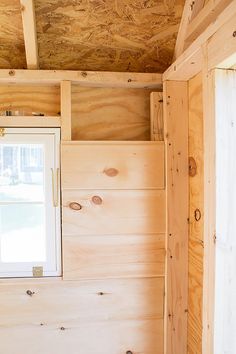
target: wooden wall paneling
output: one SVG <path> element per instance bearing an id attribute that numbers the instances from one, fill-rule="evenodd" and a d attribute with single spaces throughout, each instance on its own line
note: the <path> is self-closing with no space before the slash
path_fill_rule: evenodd
<path id="1" fill-rule="evenodd" d="M 204 201 L 204 173 L 203 156 L 204 152 L 203 141 L 203 113 L 202 90 L 202 75 L 200 74 L 189 81 L 189 150 L 190 166 L 193 166 L 190 172 L 189 183 L 189 252 L 188 259 L 189 263 L 188 308 L 188 354 L 202 354 L 202 307 L 203 285 L 203 229 L 204 209 L 203 205 Z M 196 163 L 196 169 L 194 168 L 194 162 Z"/>
<path id="2" fill-rule="evenodd" d="M 214 302 L 215 294 L 214 290 L 215 286 L 215 254 L 216 220 L 216 204 L 215 165 L 215 72 L 208 70 L 207 49 L 208 48 L 204 47 L 204 69 L 202 74 L 203 80 L 203 107 L 204 125 L 203 129 L 204 133 L 204 235 L 203 282 L 203 334 L 202 338 L 203 346 L 203 354 L 208 353 L 213 353 L 213 336 L 214 326 L 213 322 L 214 314 Z"/>
<path id="3" fill-rule="evenodd" d="M 111 279 L 107 280 L 75 282 L 57 280 L 48 282 L 44 282 L 39 279 L 30 282 L 26 280 L 19 283 L 1 281 L 1 303 L 5 305 L 1 310 L 1 325 L 12 327 L 24 325 L 30 325 L 44 323 L 47 325 L 63 325 L 67 325 L 84 321 L 85 323 L 89 322 L 123 320 L 154 319 L 159 319 L 163 318 L 163 301 L 164 281 L 163 276 L 159 278 L 135 279 Z M 34 293 L 31 296 L 27 294 L 27 289 Z M 15 317 L 16 309 L 18 315 Z"/>
<path id="4" fill-rule="evenodd" d="M 165 234 L 146 234 L 144 235 L 113 235 L 105 236 L 101 235 L 71 236 L 64 235 L 63 240 L 63 279 L 66 280 L 121 278 L 148 277 L 156 277 L 165 275 Z"/>
<path id="5" fill-rule="evenodd" d="M 60 113 L 60 92 L 59 85 L 22 85 L 2 84 L 0 87 L 0 109 L 1 113 L 7 110 L 20 111 L 22 115 L 30 115 L 34 112 L 37 113 L 41 113 L 47 116 L 58 116 Z"/>
<path id="6" fill-rule="evenodd" d="M 162 277 L 155 279 L 129 279 L 89 282 L 69 282 L 49 280 L 26 280 L 19 282 L 2 280 L 0 286 L 0 303 L 5 305 L 1 307 L 1 326 L 0 330 L 1 350 L 6 354 L 15 354 L 22 352 L 29 354 L 51 353 L 55 350 L 58 354 L 65 354 L 69 349 L 71 353 L 78 353 L 78 348 L 83 348 L 83 354 L 106 353 L 125 353 L 129 350 L 143 354 L 163 354 L 162 338 L 163 334 L 163 303 L 164 281 Z M 32 291 L 31 295 L 27 295 L 27 290 Z"/>
<path id="7" fill-rule="evenodd" d="M 166 336 L 165 345 L 166 354 L 187 354 L 187 320 L 188 298 L 188 225 L 189 205 L 188 201 L 189 197 L 188 184 L 188 86 L 187 82 L 166 81 L 164 84 L 164 109 L 166 148 L 167 190 L 167 249 L 166 290 L 167 294 L 166 301 Z"/>
<path id="8" fill-rule="evenodd" d="M 1 348 L 5 354 L 16 354 L 20 353 L 29 354 L 50 354 L 54 353 L 61 354 L 76 354 L 83 348 L 82 354 L 111 354 L 129 353 L 130 350 L 132 353 L 149 354 L 163 354 L 163 319 L 143 319 L 138 320 L 114 321 L 106 321 L 85 323 L 79 322 L 75 324 L 71 324 L 67 327 L 61 326 L 61 322 L 54 325 L 36 324 L 20 326 L 14 328 L 8 327 L 1 328 L 0 332 L 1 344 Z"/>
<path id="9" fill-rule="evenodd" d="M 150 96 L 150 140 L 159 141 L 164 141 L 164 132 L 163 111 L 163 93 L 161 92 L 152 92 Z"/>
<path id="10" fill-rule="evenodd" d="M 73 84 L 72 95 L 72 140 L 150 140 L 150 115 L 149 100 L 150 90 L 146 89 L 105 88 L 80 87 Z"/>
<path id="11" fill-rule="evenodd" d="M 101 189 L 143 189 L 147 188 L 154 189 L 164 189 L 164 143 L 160 142 L 139 142 L 141 143 L 127 142 L 118 143 L 106 142 L 99 143 L 93 142 L 67 142 L 62 144 L 62 189 L 92 189 L 96 188 Z"/>
<path id="12" fill-rule="evenodd" d="M 165 191 L 161 190 L 79 190 L 63 190 L 63 234 L 72 235 L 86 235 L 131 234 L 165 233 Z M 82 208 L 79 210 L 72 210 L 71 202 L 75 202 Z"/>
<path id="13" fill-rule="evenodd" d="M 72 116 L 72 111 L 71 107 L 72 103 L 71 88 L 71 81 L 62 81 L 61 84 L 61 122 L 62 120 L 61 127 L 61 136 L 62 140 L 71 140 L 72 130 L 71 132 Z"/>

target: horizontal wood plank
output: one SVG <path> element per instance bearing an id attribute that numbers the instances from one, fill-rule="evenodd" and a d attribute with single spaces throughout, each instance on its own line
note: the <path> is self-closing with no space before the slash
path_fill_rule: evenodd
<path id="1" fill-rule="evenodd" d="M 63 276 L 64 280 L 81 279 L 98 279 L 115 278 L 138 277 L 143 277 L 164 276 L 165 260 L 165 234 L 155 235 L 135 235 L 83 236 L 63 236 L 63 262 L 64 268 Z"/>
<path id="2" fill-rule="evenodd" d="M 136 143 L 84 143 L 74 142 L 72 143 L 64 143 L 62 146 L 62 189 L 77 189 L 95 188 L 108 189 L 142 189 L 149 188 L 164 189 L 164 143 L 160 142 Z"/>
<path id="3" fill-rule="evenodd" d="M 69 323 L 69 327 L 64 327 L 63 322 L 53 324 L 53 325 L 33 323 L 29 325 L 20 326 L 16 328 L 8 327 L 1 327 L 0 332 L 1 349 L 3 354 L 17 354 L 21 353 L 28 354 L 50 354 L 54 353 L 61 354 L 124 354 L 129 352 L 141 354 L 163 354 L 163 319 L 155 320 L 119 321 L 112 322 L 110 321 L 103 322 L 85 323 L 77 323 L 73 324 Z"/>
<path id="4" fill-rule="evenodd" d="M 51 117 L 46 116 L 42 117 L 36 116 L 11 116 L 7 117 L 0 117 L 0 127 L 52 127 L 60 127 L 61 125 L 61 119 L 60 117 L 56 117 L 50 116 Z"/>
<path id="5" fill-rule="evenodd" d="M 63 190 L 63 235 L 86 235 L 127 234 L 134 234 L 165 233 L 165 191 L 151 190 L 107 190 L 91 190 L 87 191 L 73 190 Z M 82 209 L 78 210 L 71 209 L 71 203 L 76 203 Z"/>
<path id="6" fill-rule="evenodd" d="M 64 80 L 68 80 L 76 84 L 87 87 L 115 87 L 138 88 L 162 89 L 162 74 L 156 73 L 113 72 L 101 71 L 85 71 L 63 70 L 16 70 L 2 69 L 0 72 L 0 82 L 5 83 L 17 83 L 58 84 Z"/>
<path id="7" fill-rule="evenodd" d="M 151 278 L 147 279 L 129 279 L 75 282 L 63 281 L 40 282 L 37 281 L 16 283 L 15 282 L 0 284 L 1 322 L 1 328 L 6 327 L 13 327 L 37 325 L 41 323 L 58 327 L 62 326 L 69 327 L 81 323 L 85 324 L 89 322 L 128 320 L 157 319 L 163 318 L 163 310 L 164 278 Z M 31 296 L 27 294 L 28 289 L 32 292 Z"/>

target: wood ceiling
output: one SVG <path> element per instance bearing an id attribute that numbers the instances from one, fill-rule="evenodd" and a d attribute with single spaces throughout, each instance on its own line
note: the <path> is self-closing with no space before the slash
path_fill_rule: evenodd
<path id="1" fill-rule="evenodd" d="M 55 0 L 34 0 L 35 9 L 39 62 L 40 69 L 111 71 L 149 72 L 163 72 L 171 63 L 177 34 L 185 0 Z M 20 0 L 0 0 L 0 68 L 26 68 L 26 63 L 23 32 L 22 25 Z"/>

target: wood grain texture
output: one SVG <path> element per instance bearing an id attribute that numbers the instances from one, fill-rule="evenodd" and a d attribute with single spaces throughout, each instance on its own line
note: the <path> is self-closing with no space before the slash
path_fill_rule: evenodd
<path id="1" fill-rule="evenodd" d="M 123 279 L 94 281 L 74 282 L 55 281 L 45 282 L 38 280 L 30 282 L 26 280 L 19 283 L 9 282 L 5 283 L 2 281 L 0 286 L 1 290 L 1 303 L 5 305 L 1 310 L 1 325 L 16 327 L 23 325 L 30 325 L 44 323 L 48 325 L 53 325 L 57 322 L 59 327 L 60 323 L 66 327 L 69 323 L 107 321 L 127 320 L 150 319 L 158 319 L 163 318 L 163 292 L 164 283 L 163 278 L 154 278 L 150 279 Z M 35 293 L 31 296 L 26 294 L 27 289 Z M 18 315 L 15 317 L 16 309 Z"/>
<path id="2" fill-rule="evenodd" d="M 153 235 L 130 235 L 88 236 L 68 236 L 64 235 L 63 240 L 63 280 L 95 279 L 147 277 L 164 276 L 165 270 L 165 234 L 155 234 Z"/>
<path id="3" fill-rule="evenodd" d="M 111 0 L 83 1 L 78 2 L 55 0 L 35 0 L 40 63 L 40 68 L 61 69 L 100 70 L 143 72 L 163 72 L 171 63 L 175 42 L 183 7 L 183 0 L 165 2 L 159 1 L 129 0 L 109 1 Z"/>
<path id="4" fill-rule="evenodd" d="M 126 353 L 131 349 L 133 353 L 146 354 L 163 354 L 163 319 L 151 320 L 146 320 L 109 321 L 103 322 L 69 324 L 69 328 L 62 330 L 61 323 L 56 323 L 52 325 L 44 325 L 36 324 L 20 326 L 15 328 L 5 327 L 0 329 L 1 348 L 5 354 L 17 354 L 21 353 L 28 354 L 50 354 L 54 353 L 61 354 L 77 354 L 83 347 L 83 354 L 115 354 Z"/>
<path id="5" fill-rule="evenodd" d="M 0 281 L 0 303 L 5 305 L 1 307 L 1 326 L 0 331 L 1 349 L 6 354 L 17 354 L 21 352 L 39 354 L 56 352 L 61 354 L 72 353 L 78 353 L 78 348 L 83 348 L 83 354 L 106 353 L 124 353 L 128 350 L 144 354 L 163 354 L 163 304 L 160 300 L 164 290 L 164 282 L 162 277 L 157 279 L 137 279 L 84 282 L 45 281 L 39 280 L 15 282 Z M 31 297 L 25 293 L 29 289 L 34 293 Z M 14 341 L 8 339 L 14 337 Z"/>
<path id="6" fill-rule="evenodd" d="M 163 111 L 163 93 L 161 92 L 152 92 L 150 96 L 150 139 L 153 141 L 164 141 L 164 132 Z"/>
<path id="7" fill-rule="evenodd" d="M 92 189 L 96 188 L 101 189 L 143 189 L 147 188 L 154 189 L 164 189 L 164 143 L 158 142 L 154 143 L 150 142 L 141 143 L 125 142 L 120 143 L 106 142 L 99 143 L 93 142 L 84 143 L 82 142 L 75 142 L 71 143 L 62 143 L 62 189 Z"/>
<path id="8" fill-rule="evenodd" d="M 40 112 L 46 114 L 44 115 L 53 116 L 57 115 L 60 111 L 60 95 L 59 86 L 51 85 L 45 86 L 47 85 L 39 85 L 0 85 L 0 110 L 1 112 L 6 110 L 23 111 L 25 115 L 30 115 L 34 112 Z"/>
<path id="9" fill-rule="evenodd" d="M 62 141 L 71 140 L 72 132 L 72 127 L 71 129 L 72 123 L 72 97 L 71 93 L 72 89 L 71 81 L 62 81 L 60 87 L 60 98 L 61 116 L 61 120 L 62 124 L 61 129 L 61 137 Z"/>
<path id="10" fill-rule="evenodd" d="M 166 322 L 166 354 L 187 354 L 187 320 L 188 298 L 188 220 L 189 212 L 188 169 L 188 85 L 186 82 L 166 81 L 164 85 L 164 112 L 165 126 L 166 146 L 167 192 L 167 265 L 166 274 L 167 298 L 166 309 L 167 313 Z"/>
<path id="11" fill-rule="evenodd" d="M 97 235 L 120 234 L 132 234 L 165 233 L 165 191 L 151 190 L 109 190 L 64 190 L 62 195 L 63 199 L 63 233 L 67 235 Z M 82 210 L 76 211 L 69 208 L 69 202 L 77 202 L 82 206 Z M 92 202 L 92 196 L 99 196 L 102 200 L 102 205 L 97 205 Z"/>
<path id="12" fill-rule="evenodd" d="M 21 15 L 20 4 L 20 0 L 1 0 L 0 5 L 0 20 L 1 24 L 0 29 L 0 41 L 1 45 L 0 50 L 0 68 L 16 68 L 14 69 L 20 68 L 25 69 L 26 67 L 25 49 L 24 45 L 23 30 Z"/>
<path id="13" fill-rule="evenodd" d="M 196 162 L 197 168 L 197 174 L 193 177 L 189 177 L 189 216 L 190 220 L 189 229 L 189 280 L 188 303 L 188 354 L 202 354 L 202 307 L 203 285 L 203 220 L 204 186 L 203 143 L 203 113 L 202 90 L 202 76 L 200 74 L 189 81 L 189 156 L 193 157 Z M 201 219 L 198 221 L 195 220 L 195 209 L 199 209 L 201 213 Z"/>
<path id="14" fill-rule="evenodd" d="M 149 98 L 150 90 L 142 89 L 102 88 L 86 88 L 73 85 L 72 96 L 72 128 L 73 132 L 72 137 L 73 140 L 150 140 L 150 117 Z"/>

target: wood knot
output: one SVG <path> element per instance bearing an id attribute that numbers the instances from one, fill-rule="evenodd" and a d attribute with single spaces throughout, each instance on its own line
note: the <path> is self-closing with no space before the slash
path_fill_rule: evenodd
<path id="1" fill-rule="evenodd" d="M 102 203 L 102 198 L 98 196 L 93 196 L 92 198 L 92 202 L 97 205 L 101 205 Z"/>
<path id="2" fill-rule="evenodd" d="M 193 157 L 189 157 L 189 175 L 190 177 L 194 177 L 196 175 L 197 171 L 197 165 L 195 159 Z"/>
<path id="3" fill-rule="evenodd" d="M 88 72 L 82 71 L 81 74 L 82 77 L 87 77 L 88 74 L 86 73 Z"/>
<path id="4" fill-rule="evenodd" d="M 60 330 L 64 331 L 66 328 L 62 326 L 61 325 Z"/>
<path id="5" fill-rule="evenodd" d="M 107 168 L 109 169 L 105 169 L 104 172 L 107 176 L 112 177 L 118 176 L 116 175 L 120 172 L 116 169 L 114 168 Z"/>
<path id="6" fill-rule="evenodd" d="M 233 32 L 233 37 L 236 37 L 236 31 Z"/>
<path id="7" fill-rule="evenodd" d="M 20 8 L 22 12 L 25 11 L 25 6 L 23 5 L 22 4 Z"/>
<path id="8" fill-rule="evenodd" d="M 201 211 L 198 209 L 197 208 L 194 212 L 194 215 L 195 219 L 197 222 L 200 221 L 201 217 Z"/>
<path id="9" fill-rule="evenodd" d="M 132 83 L 132 79 L 128 79 L 129 84 L 131 81 Z"/>
<path id="10" fill-rule="evenodd" d="M 27 290 L 26 293 L 27 295 L 32 296 L 36 293 L 30 290 Z"/>
<path id="11" fill-rule="evenodd" d="M 78 211 L 82 209 L 82 205 L 76 202 L 70 202 L 69 204 L 69 208 L 71 208 L 73 210 Z"/>
<path id="12" fill-rule="evenodd" d="M 129 350 L 125 352 L 127 353 L 125 354 L 133 354 L 133 352 Z"/>
<path id="13" fill-rule="evenodd" d="M 104 294 L 104 292 L 98 292 L 97 294 L 101 296 L 105 295 Z"/>
<path id="14" fill-rule="evenodd" d="M 15 75 L 15 71 L 14 70 L 10 70 L 9 73 L 10 76 L 14 76 Z"/>

